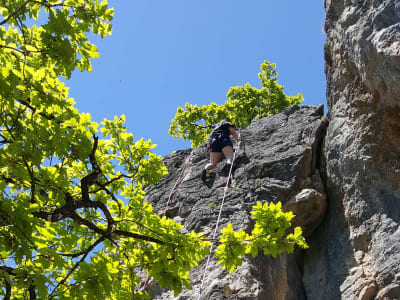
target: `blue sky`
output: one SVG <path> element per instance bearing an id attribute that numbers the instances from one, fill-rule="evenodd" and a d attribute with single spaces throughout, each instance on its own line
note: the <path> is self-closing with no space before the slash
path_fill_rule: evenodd
<path id="1" fill-rule="evenodd" d="M 323 46 L 325 35 L 322 29 L 324 18 L 323 1 L 263 0 L 240 1 L 236 0 L 192 1 L 186 0 L 149 0 L 145 1 L 109 0 L 109 5 L 115 8 L 112 37 L 93 40 L 99 49 L 100 58 L 93 62 L 93 73 L 75 72 L 68 84 L 71 97 L 75 98 L 77 108 L 82 112 L 90 112 L 94 121 L 100 122 L 105 118 L 111 119 L 116 115 L 126 114 L 128 130 L 133 133 L 136 140 L 142 137 L 150 139 L 159 146 L 154 151 L 164 156 L 175 150 L 188 148 L 190 143 L 173 139 L 168 133 L 169 124 L 179 106 L 183 106 L 186 102 L 201 105 L 213 102 L 220 104 L 226 101 L 226 93 L 230 87 L 249 83 L 256 87 L 261 87 L 257 75 L 264 60 L 277 63 L 278 82 L 285 87 L 285 93 L 289 95 L 304 94 L 304 105 L 326 103 Z"/>

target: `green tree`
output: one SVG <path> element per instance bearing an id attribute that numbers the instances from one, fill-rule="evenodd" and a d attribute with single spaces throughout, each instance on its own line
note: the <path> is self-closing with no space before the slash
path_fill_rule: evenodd
<path id="1" fill-rule="evenodd" d="M 199 232 L 181 233 L 182 225 L 154 213 L 151 206 L 143 201 L 145 185 L 156 183 L 167 171 L 161 158 L 150 151 L 155 145 L 142 139 L 134 141 L 132 134 L 126 131 L 124 116 L 104 121 L 100 124 L 92 121 L 89 114 L 79 113 L 68 93 L 68 89 L 59 78 L 69 78 L 75 69 L 91 71 L 91 59 L 98 57 L 97 49 L 87 37 L 90 32 L 104 37 L 110 33 L 113 14 L 106 1 L 90 0 L 1 0 L 0 13 L 3 18 L 0 22 L 0 256 L 0 295 L 5 299 L 141 299 L 146 298 L 145 283 L 147 277 L 158 281 L 160 285 L 172 289 L 177 295 L 184 286 L 190 288 L 189 270 L 208 254 L 209 243 Z M 226 267 L 233 268 L 230 254 L 220 250 L 219 258 Z M 245 236 L 235 244 L 248 243 Z M 239 264 L 237 254 L 234 263 Z M 228 229 L 225 236 L 233 233 Z M 280 237 L 275 242 L 282 242 Z"/>
<path id="2" fill-rule="evenodd" d="M 188 271 L 208 252 L 208 242 L 202 240 L 197 233 L 180 234 L 181 225 L 156 215 L 149 204 L 143 203 L 143 187 L 156 182 L 166 171 L 161 158 L 150 151 L 155 146 L 142 139 L 135 142 L 124 126 L 124 116 L 99 123 L 92 122 L 89 114 L 80 114 L 74 107 L 74 101 L 68 97 L 68 90 L 59 77 L 69 78 L 74 69 L 91 71 L 91 59 L 98 57 L 97 48 L 88 40 L 87 33 L 94 33 L 104 37 L 110 33 L 113 14 L 106 1 L 90 0 L 2 0 L 0 10 L 3 19 L 0 23 L 0 212 L 0 294 L 6 299 L 125 299 L 140 298 L 146 293 L 138 288 L 142 279 L 137 274 L 139 269 L 160 282 L 161 286 L 169 287 L 178 294 L 184 284 L 189 287 Z M 42 26 L 28 25 L 36 23 L 40 12 Z"/>
<path id="3" fill-rule="evenodd" d="M 257 119 L 268 115 L 280 113 L 286 107 L 293 104 L 299 104 L 303 101 L 303 97 L 300 93 L 296 96 L 288 96 L 284 94 L 283 87 L 277 83 L 277 74 L 275 64 L 264 61 L 261 65 L 261 71 L 258 75 L 262 85 L 261 89 L 254 88 L 248 82 L 243 86 L 231 87 L 226 95 L 228 99 L 224 104 L 220 105 L 213 103 L 207 105 L 199 106 L 186 103 L 184 108 L 178 107 L 177 112 L 170 126 L 169 133 L 175 138 L 179 138 L 192 141 L 192 147 L 197 147 L 207 139 L 215 124 L 224 119 L 229 121 L 236 126 L 247 127 L 253 119 Z"/>

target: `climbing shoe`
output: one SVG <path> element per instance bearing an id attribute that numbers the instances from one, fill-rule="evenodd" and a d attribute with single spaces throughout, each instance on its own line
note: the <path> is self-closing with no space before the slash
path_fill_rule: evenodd
<path id="1" fill-rule="evenodd" d="M 202 180 L 205 181 L 211 177 L 212 175 L 210 172 L 209 174 L 205 168 L 202 172 L 201 177 Z"/>
<path id="2" fill-rule="evenodd" d="M 230 170 L 231 170 L 232 163 L 230 159 L 227 159 L 225 162 L 225 166 L 224 166 L 227 173 L 228 176 Z"/>

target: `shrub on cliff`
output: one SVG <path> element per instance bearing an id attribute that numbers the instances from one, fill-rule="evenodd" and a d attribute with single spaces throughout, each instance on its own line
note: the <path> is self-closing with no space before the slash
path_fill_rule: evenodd
<path id="1" fill-rule="evenodd" d="M 169 133 L 175 138 L 180 138 L 192 141 L 192 147 L 197 147 L 207 139 L 215 124 L 222 120 L 226 120 L 239 127 L 247 127 L 253 119 L 257 119 L 269 115 L 279 113 L 288 106 L 295 104 L 299 104 L 303 101 L 303 97 L 300 93 L 296 96 L 286 96 L 283 90 L 283 87 L 277 83 L 277 73 L 275 64 L 264 61 L 261 65 L 261 71 L 258 75 L 262 85 L 261 89 L 254 88 L 248 82 L 243 86 L 231 87 L 226 95 L 228 99 L 224 104 L 220 105 L 213 103 L 207 105 L 199 106 L 186 103 L 184 108 L 178 107 L 175 117 L 172 121 L 170 126 Z"/>

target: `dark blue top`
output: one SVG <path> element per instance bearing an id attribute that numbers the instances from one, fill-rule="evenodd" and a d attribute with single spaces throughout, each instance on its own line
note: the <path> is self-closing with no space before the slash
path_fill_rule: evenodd
<path id="1" fill-rule="evenodd" d="M 229 136 L 230 134 L 229 128 L 232 127 L 232 124 L 226 121 L 224 121 L 224 122 L 213 130 L 211 134 L 211 137 L 222 135 L 226 135 Z"/>

